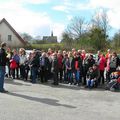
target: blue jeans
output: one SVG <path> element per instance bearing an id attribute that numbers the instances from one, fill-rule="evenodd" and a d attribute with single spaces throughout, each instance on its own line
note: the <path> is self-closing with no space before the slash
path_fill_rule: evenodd
<path id="1" fill-rule="evenodd" d="M 64 71 L 64 81 L 68 81 L 68 78 L 67 73 L 68 72 Z"/>
<path id="2" fill-rule="evenodd" d="M 76 70 L 75 73 L 75 77 L 76 83 L 80 83 L 80 71 Z"/>
<path id="3" fill-rule="evenodd" d="M 32 78 L 32 83 L 36 83 L 37 73 L 37 67 L 33 67 L 31 68 Z"/>
<path id="4" fill-rule="evenodd" d="M 73 82 L 73 74 L 71 70 L 68 70 L 67 73 L 68 78 L 68 82 L 71 83 Z"/>
<path id="5" fill-rule="evenodd" d="M 94 80 L 87 80 L 87 86 L 89 87 L 93 87 L 94 83 Z"/>
<path id="6" fill-rule="evenodd" d="M 0 66 L 0 91 L 3 91 L 4 89 L 4 83 L 5 71 L 5 66 Z"/>

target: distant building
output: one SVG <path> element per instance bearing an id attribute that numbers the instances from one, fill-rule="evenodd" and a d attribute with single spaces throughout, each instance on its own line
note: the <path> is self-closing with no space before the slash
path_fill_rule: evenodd
<path id="1" fill-rule="evenodd" d="M 0 22 L 0 44 L 2 42 L 6 42 L 7 44 L 7 46 L 12 47 L 22 47 L 26 46 L 27 43 L 22 39 L 20 35 L 16 32 L 12 26 L 7 22 L 5 18 L 3 18 Z"/>
<path id="2" fill-rule="evenodd" d="M 53 34 L 53 30 L 51 33 L 51 36 L 43 36 L 43 41 L 46 43 L 57 43 L 57 36 L 54 36 Z"/>

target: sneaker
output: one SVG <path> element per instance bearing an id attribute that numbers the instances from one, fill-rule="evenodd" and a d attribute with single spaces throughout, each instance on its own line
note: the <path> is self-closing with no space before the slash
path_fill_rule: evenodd
<path id="1" fill-rule="evenodd" d="M 8 74 L 4 74 L 6 75 L 4 76 L 8 78 Z"/>
<path id="2" fill-rule="evenodd" d="M 78 84 L 76 83 L 75 81 L 74 85 Z"/>
<path id="3" fill-rule="evenodd" d="M 84 88 L 88 88 L 87 84 L 85 87 L 84 85 Z"/>
<path id="4" fill-rule="evenodd" d="M 110 91 L 115 91 L 115 88 L 110 88 Z"/>

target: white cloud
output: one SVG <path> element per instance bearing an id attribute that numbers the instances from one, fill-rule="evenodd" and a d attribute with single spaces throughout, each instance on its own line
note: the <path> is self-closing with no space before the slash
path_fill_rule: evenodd
<path id="1" fill-rule="evenodd" d="M 109 22 L 112 27 L 116 29 L 120 29 L 120 12 L 111 10 L 109 10 L 108 13 Z"/>
<path id="2" fill-rule="evenodd" d="M 120 6 L 120 0 L 90 0 L 89 6 L 90 4 L 91 8 L 95 9 L 99 8 L 103 8 L 108 9 L 107 12 L 108 17 L 110 26 L 113 28 L 118 29 L 120 29 L 120 12 L 119 14 L 120 9 L 119 4 Z"/>
<path id="3" fill-rule="evenodd" d="M 45 12 L 34 12 L 25 8 L 24 9 L 24 5 L 29 3 L 34 4 L 46 4 L 54 1 L 52 0 L 9 0 L 9 3 L 8 0 L 2 1 L 0 0 L 0 19 L 4 18 L 14 27 L 17 32 L 25 32 L 30 34 L 34 36 L 43 35 L 50 35 L 51 30 L 53 30 L 55 36 L 56 35 L 57 35 L 59 40 L 61 39 L 61 34 L 64 30 L 65 26 L 64 23 L 61 23 L 53 22 L 52 18 Z M 119 10 L 120 12 L 119 4 L 120 6 L 120 0 L 90 0 L 86 3 L 82 3 L 77 0 L 73 2 L 72 0 L 62 0 L 64 1 L 60 2 L 61 4 L 54 6 L 52 9 L 59 11 L 65 12 L 67 17 L 68 21 L 72 19 L 74 15 L 73 13 L 77 11 L 77 12 L 83 10 L 82 12 L 84 12 L 84 10 L 93 11 L 94 11 L 99 8 L 107 8 L 107 13 L 109 20 L 110 24 L 113 28 L 120 29 L 120 15 Z"/>
<path id="4" fill-rule="evenodd" d="M 38 4 L 43 4 L 48 3 L 52 0 L 21 0 L 21 2 L 25 3 Z"/>
<path id="5" fill-rule="evenodd" d="M 116 7 L 119 7 L 120 1 L 120 0 L 90 0 L 90 3 L 89 3 L 91 7 L 96 8 L 102 7 L 107 8 L 111 8 L 109 9 L 113 8 L 112 9 Z"/>
<path id="6" fill-rule="evenodd" d="M 41 27 L 43 28 L 43 26 L 48 26 L 48 28 L 51 23 L 51 20 L 49 16 L 45 13 L 36 13 L 23 8 L 22 6 L 17 6 L 15 2 L 14 4 L 9 3 L 11 4 L 7 4 L 4 8 L 0 8 L 0 17 L 1 19 L 5 17 L 10 24 L 14 27 L 16 31 L 21 32 L 26 32 L 32 35 L 35 35 L 36 28 L 37 29 Z M 7 8 L 8 5 L 12 6 Z M 13 7 L 16 6 L 18 7 Z"/>
<path id="7" fill-rule="evenodd" d="M 73 18 L 73 15 L 67 15 L 67 18 L 70 22 Z"/>
<path id="8" fill-rule="evenodd" d="M 6 3 L 11 3 L 24 4 L 29 4 L 27 3 L 34 4 L 45 4 L 50 2 L 51 1 L 53 0 L 3 0 L 5 1 L 0 1 L 0 3 L 3 3 L 1 4 Z"/>
<path id="9" fill-rule="evenodd" d="M 120 6 L 119 8 L 120 4 L 120 0 L 90 0 L 86 3 L 81 3 L 81 2 L 76 5 L 76 10 L 75 8 L 76 12 L 78 10 L 88 10 L 94 13 L 93 14 L 94 16 L 95 12 L 99 10 L 101 13 L 101 9 L 106 9 L 107 11 L 107 13 L 109 21 L 110 26 L 115 29 L 120 29 L 120 15 L 119 10 L 120 12 Z"/>
<path id="10" fill-rule="evenodd" d="M 68 9 L 69 8 L 65 5 L 57 5 L 59 6 L 55 6 L 54 5 L 53 10 L 61 11 L 67 13 L 69 12 Z"/>
<path id="11" fill-rule="evenodd" d="M 0 8 L 0 19 L 5 18 L 6 18 L 6 19 L 12 26 L 16 31 L 21 33 L 25 32 L 33 36 L 37 36 L 39 35 L 41 36 L 46 35 L 50 35 L 51 30 L 55 31 L 54 32 L 54 35 L 58 36 L 59 41 L 61 38 L 61 34 L 64 29 L 64 25 L 57 23 L 53 23 L 52 20 L 48 14 L 44 12 L 35 12 L 28 10 L 27 9 L 23 7 L 22 0 L 20 5 L 16 2 L 5 2 L 0 4 L 2 4 Z M 42 1 L 40 0 L 37 2 Z M 49 0 L 45 0 L 47 1 Z"/>

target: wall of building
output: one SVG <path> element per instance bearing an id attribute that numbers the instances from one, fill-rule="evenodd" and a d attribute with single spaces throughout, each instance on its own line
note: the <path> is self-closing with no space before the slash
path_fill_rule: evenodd
<path id="1" fill-rule="evenodd" d="M 13 47 L 23 47 L 24 45 L 23 44 L 13 32 L 12 30 L 11 32 L 11 30 L 3 21 L 0 25 L 0 42 L 6 42 L 8 46 Z M 11 41 L 8 41 L 8 35 L 12 35 Z"/>

